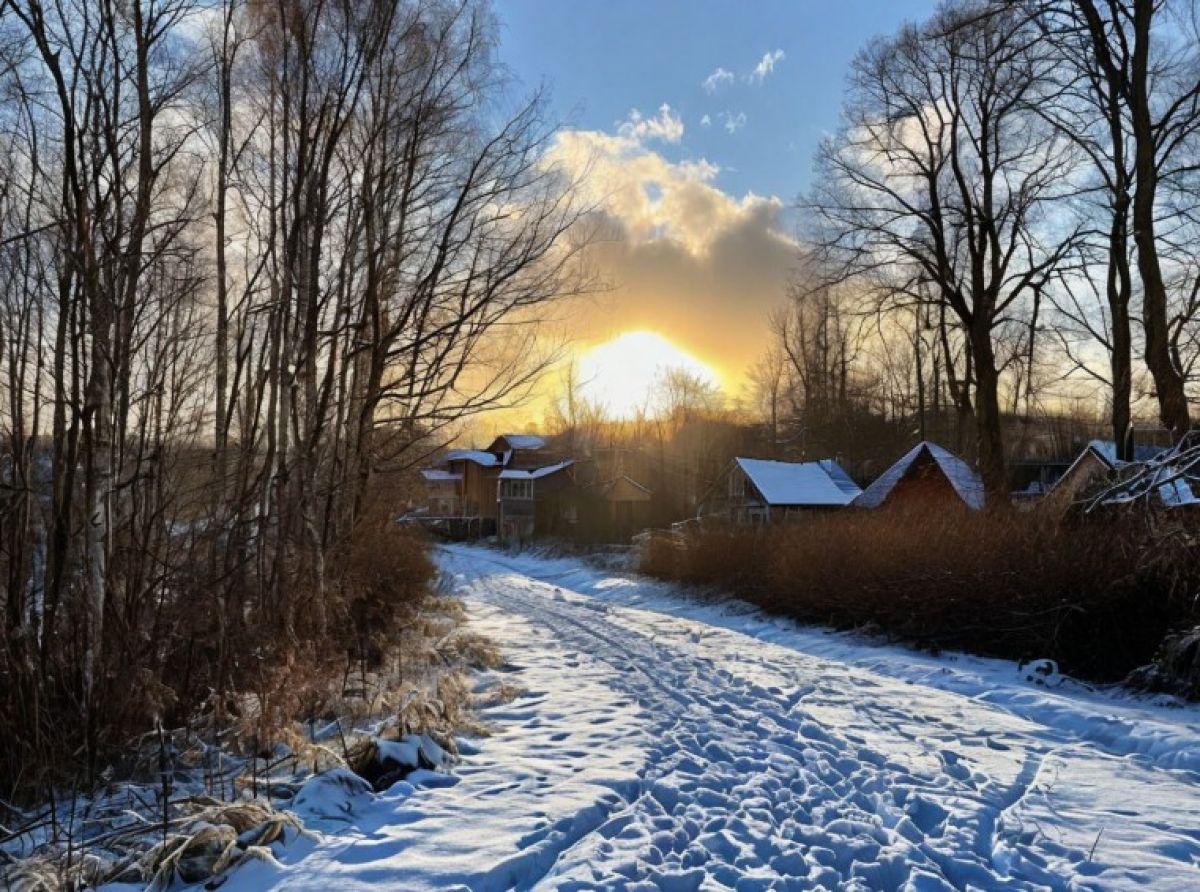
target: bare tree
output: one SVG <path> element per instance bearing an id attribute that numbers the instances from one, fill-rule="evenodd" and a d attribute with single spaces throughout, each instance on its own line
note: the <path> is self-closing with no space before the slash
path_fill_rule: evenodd
<path id="1" fill-rule="evenodd" d="M 404 473 L 471 414 L 521 401 L 551 358 L 536 336 L 543 306 L 591 281 L 579 261 L 588 233 L 570 178 L 546 160 L 553 133 L 541 96 L 512 97 L 494 53 L 497 27 L 485 0 L 223 0 L 215 9 L 186 1 L 0 0 L 0 95 L 0 157 L 10 175 L 0 181 L 0 465 L 0 593 L 6 624 L 0 643 L 0 720 L 31 728 L 18 753 L 0 752 L 3 782 L 40 758 L 50 724 L 82 729 L 65 747 L 95 760 L 105 745 L 169 707 L 187 715 L 305 652 L 324 654 L 340 640 L 354 590 L 336 559 L 386 506 L 378 497 L 380 475 Z M 130 677 L 144 679 L 145 699 L 126 704 Z"/>
<path id="2" fill-rule="evenodd" d="M 876 41 L 855 60 L 843 129 L 823 147 L 819 160 L 821 185 L 804 205 L 812 216 L 814 237 L 823 257 L 839 274 L 869 285 L 885 297 L 907 301 L 931 298 L 960 328 L 967 354 L 981 470 L 988 489 L 999 496 L 1007 489 L 1001 422 L 1000 382 L 1003 360 L 996 349 L 1005 329 L 1029 319 L 1036 297 L 1072 253 L 1078 234 L 1054 217 L 1055 202 L 1071 192 L 1075 155 L 1068 141 L 1031 110 L 1049 98 L 1046 91 L 1054 58 L 1017 11 L 1004 4 L 973 2 L 945 7 L 923 26 L 907 26 L 894 38 Z"/>

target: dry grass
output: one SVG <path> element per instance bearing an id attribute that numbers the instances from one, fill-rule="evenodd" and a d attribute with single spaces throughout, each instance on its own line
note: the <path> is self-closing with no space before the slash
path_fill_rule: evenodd
<path id="1" fill-rule="evenodd" d="M 1200 564 L 1193 551 L 1164 558 L 1136 535 L 1136 525 L 1125 522 L 1064 523 L 1027 514 L 1001 515 L 880 511 L 816 515 L 802 523 L 765 530 L 728 529 L 699 532 L 674 545 L 668 542 L 648 547 L 641 568 L 649 574 L 732 592 L 773 612 L 842 629 L 872 627 L 922 647 L 959 649 L 1013 659 L 1051 658 L 1076 676 L 1106 681 L 1121 678 L 1150 659 L 1167 630 L 1197 619 L 1191 594 L 1200 578 Z"/>

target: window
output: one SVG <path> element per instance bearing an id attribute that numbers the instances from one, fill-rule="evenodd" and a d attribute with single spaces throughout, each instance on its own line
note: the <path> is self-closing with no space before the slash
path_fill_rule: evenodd
<path id="1" fill-rule="evenodd" d="M 527 500 L 532 499 L 533 480 L 507 479 L 502 481 L 501 494 L 502 498 Z"/>

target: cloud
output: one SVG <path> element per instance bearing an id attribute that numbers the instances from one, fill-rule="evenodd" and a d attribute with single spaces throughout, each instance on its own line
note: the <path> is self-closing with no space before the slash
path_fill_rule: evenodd
<path id="1" fill-rule="evenodd" d="M 704 114 L 700 120 L 700 125 L 703 127 L 707 127 L 711 126 L 712 121 L 709 114 Z"/>
<path id="2" fill-rule="evenodd" d="M 662 103 L 656 116 L 646 117 L 636 108 L 631 110 L 626 120 L 618 124 L 617 131 L 620 136 L 639 142 L 657 140 L 669 143 L 679 143 L 684 133 L 684 125 L 682 120 L 667 103 Z"/>
<path id="3" fill-rule="evenodd" d="M 718 67 L 702 81 L 702 88 L 709 94 L 713 94 L 723 86 L 732 83 L 735 79 L 734 73 L 722 67 Z"/>
<path id="4" fill-rule="evenodd" d="M 734 113 L 727 111 L 723 111 L 719 115 L 725 129 L 731 135 L 736 133 L 746 125 L 747 121 L 747 115 L 743 112 Z"/>
<path id="5" fill-rule="evenodd" d="M 767 313 L 781 302 L 799 250 L 784 221 L 784 203 L 774 196 L 732 195 L 717 185 L 721 167 L 704 158 L 675 162 L 625 134 L 567 130 L 558 135 L 550 159 L 570 173 L 582 173 L 582 199 L 599 207 L 597 218 L 604 236 L 589 248 L 590 261 L 614 289 L 597 299 L 586 301 L 571 315 L 573 332 L 582 344 L 597 343 L 623 331 L 645 329 L 662 333 L 688 352 L 722 369 L 727 380 L 737 379 L 762 351 L 768 339 Z"/>
<path id="6" fill-rule="evenodd" d="M 747 82 L 761 84 L 773 71 L 776 65 L 785 58 L 785 52 L 781 49 L 777 49 L 773 51 L 765 53 L 752 72 L 746 78 Z"/>

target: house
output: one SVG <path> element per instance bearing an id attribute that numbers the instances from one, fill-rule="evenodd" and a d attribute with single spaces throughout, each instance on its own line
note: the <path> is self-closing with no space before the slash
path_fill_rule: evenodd
<path id="1" fill-rule="evenodd" d="M 460 449 L 449 451 L 445 456 L 443 468 L 434 470 L 444 470 L 449 477 L 457 480 L 458 510 L 451 531 L 453 535 L 469 537 L 494 534 L 497 515 L 496 495 L 498 478 L 503 467 L 499 458 L 493 453 L 482 450 Z M 439 481 L 426 481 L 438 486 Z"/>
<path id="2" fill-rule="evenodd" d="M 1117 458 L 1117 446 L 1113 441 L 1091 440 L 1049 490 L 1039 506 L 1040 510 L 1065 513 L 1098 481 L 1106 478 L 1125 464 Z M 1134 449 L 1133 460 L 1139 462 L 1150 460 L 1163 453 L 1166 448 L 1149 445 L 1136 445 Z"/>
<path id="3" fill-rule="evenodd" d="M 508 542 L 520 542 L 535 535 L 561 535 L 573 522 L 573 515 L 569 508 L 569 500 L 564 497 L 565 492 L 574 486 L 573 468 L 576 462 L 568 459 L 548 465 L 530 468 L 506 467 L 499 473 L 497 530 L 500 540 Z"/>
<path id="4" fill-rule="evenodd" d="M 782 521 L 810 511 L 847 507 L 862 491 L 836 461 L 830 459 L 810 462 L 789 462 L 737 457 L 730 463 L 718 486 L 701 504 L 701 514 L 725 516 L 734 523 L 763 524 Z"/>
<path id="5" fill-rule="evenodd" d="M 504 434 L 494 439 L 486 449 L 455 449 L 447 452 L 439 466 L 420 470 L 425 486 L 426 507 L 414 519 L 456 538 L 474 538 L 496 534 L 505 540 L 521 540 L 536 533 L 557 532 L 570 522 L 564 500 L 557 494 L 573 485 L 571 470 L 575 461 L 555 457 L 544 437 L 527 434 Z"/>
<path id="6" fill-rule="evenodd" d="M 984 487 L 980 478 L 962 459 L 939 445 L 928 441 L 922 441 L 881 475 L 854 499 L 853 507 L 865 508 L 958 503 L 971 510 L 982 510 L 985 501 Z"/>

